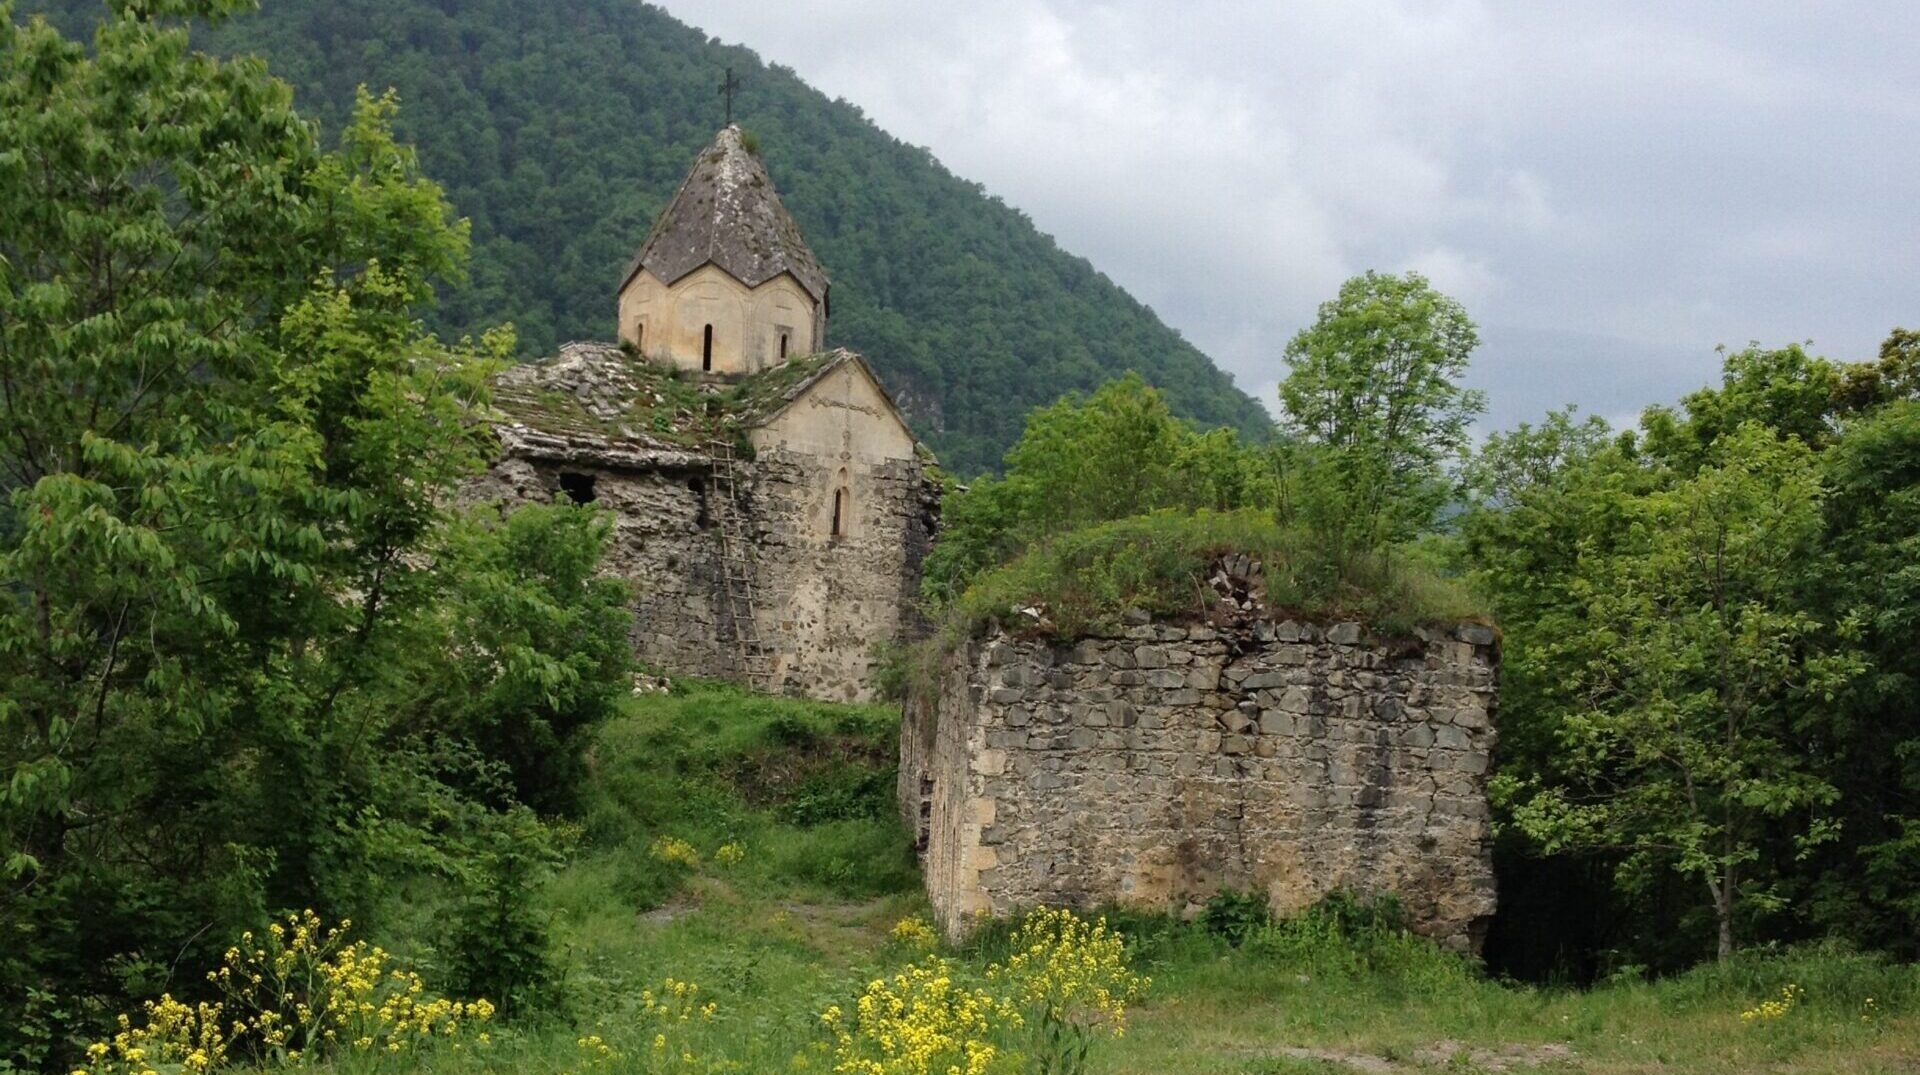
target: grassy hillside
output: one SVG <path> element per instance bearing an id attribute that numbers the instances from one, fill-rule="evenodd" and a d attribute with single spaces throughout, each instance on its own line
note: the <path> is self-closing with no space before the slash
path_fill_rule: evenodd
<path id="1" fill-rule="evenodd" d="M 904 1062 L 872 1069 L 849 1060 L 825 1015 L 837 1009 L 846 1027 L 865 993 L 899 987 L 913 967 L 932 968 L 897 1031 L 993 1046 L 978 1075 L 1027 1073 L 1044 1038 L 1000 1015 L 972 1028 L 942 1021 L 953 1011 L 938 990 L 994 988 L 993 966 L 1021 949 L 1008 925 L 990 925 L 960 949 L 939 945 L 892 794 L 898 714 L 885 706 L 845 706 L 751 695 L 729 686 L 688 682 L 669 693 L 636 697 L 593 735 L 579 821 L 545 825 L 560 851 L 553 869 L 518 876 L 504 923 L 540 922 L 554 974 L 537 1007 L 417 1040 L 410 1030 L 392 1056 L 348 1050 L 321 1070 L 484 1073 L 873 1071 L 886 1075 L 924 1075 L 949 1069 Z M 1506 984 L 1397 927 L 1393 904 L 1338 896 L 1289 921 L 1268 920 L 1260 897 L 1228 893 L 1194 920 L 1112 911 L 1130 972 L 1151 977 L 1125 1012 L 1123 1034 L 1095 1033 L 1084 1072 L 1123 1075 L 1414 1075 L 1421 1072 L 1846 1073 L 1909 1071 L 1920 1050 L 1920 968 L 1833 947 L 1748 950 L 1731 962 L 1656 981 L 1621 975 L 1592 989 Z M 390 899 L 362 931 L 423 975 L 426 989 L 450 988 L 459 904 L 452 881 L 420 876 Z M 90 1072 L 130 1070 L 97 1062 Z"/>
<path id="2" fill-rule="evenodd" d="M 722 121 L 716 86 L 727 64 L 745 81 L 735 116 L 759 137 L 770 172 L 834 283 L 829 343 L 866 352 L 948 468 L 964 475 L 995 467 L 1028 409 L 1134 369 L 1165 390 L 1176 413 L 1199 422 L 1261 434 L 1270 427 L 1262 409 L 1204 356 L 1088 263 L 1063 251 L 1025 216 L 869 123 L 854 104 L 827 99 L 786 69 L 768 67 L 745 48 L 724 47 L 656 8 L 625 0 L 264 0 L 262 10 L 201 38 L 221 50 L 256 52 L 297 88 L 297 106 L 336 130 L 357 85 L 397 88 L 404 102 L 397 127 L 474 228 L 473 280 L 444 294 L 438 327 L 459 331 L 512 320 L 530 358 L 573 338 L 611 338 L 616 279 L 691 160 Z M 51 9 L 76 29 L 100 10 L 99 0 L 27 0 L 22 10 Z"/>
<path id="3" fill-rule="evenodd" d="M 596 736 L 582 833 L 541 898 L 562 964 L 566 1019 L 497 1027 L 488 1051 L 430 1057 L 429 1068 L 450 1071 L 823 1071 L 832 1065 L 818 1014 L 836 1004 L 847 1010 L 866 983 L 922 956 L 926 946 L 894 928 L 927 912 L 905 833 L 894 820 L 891 797 L 897 716 L 891 710 L 756 697 L 722 685 L 682 684 L 673 695 L 640 697 Z M 1134 965 L 1153 979 L 1124 1036 L 1095 1042 L 1089 1072 L 1269 1075 L 1447 1072 L 1891 1072 L 1920 1051 L 1920 971 L 1828 949 L 1747 953 L 1727 968 L 1707 967 L 1662 982 L 1616 981 L 1588 991 L 1500 984 L 1349 902 L 1285 923 L 1259 924 L 1242 904 L 1190 924 L 1152 916 L 1120 916 Z M 664 1028 L 695 1062 L 660 1066 L 650 1044 L 663 1025 L 643 1001 L 669 978 L 694 984 L 715 1015 Z M 438 911 L 431 893 L 415 891 L 389 939 L 431 964 Z M 956 974 L 976 973 L 1003 952 L 1004 933 L 952 954 Z M 1792 984 L 1801 998 L 1780 1016 L 1742 1018 Z"/>

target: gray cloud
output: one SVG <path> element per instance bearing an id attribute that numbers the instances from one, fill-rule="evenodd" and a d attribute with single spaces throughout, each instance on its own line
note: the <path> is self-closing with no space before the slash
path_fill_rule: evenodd
<path id="1" fill-rule="evenodd" d="M 981 182 L 1141 298 L 1271 405 L 1283 345 L 1346 276 L 1366 268 L 1421 270 L 1467 305 L 1484 330 L 1472 380 L 1490 392 L 1492 427 L 1531 419 L 1563 401 L 1616 417 L 1715 378 L 1715 345 L 1808 340 L 1834 358 L 1866 358 L 1894 324 L 1920 325 L 1920 65 L 1911 62 L 1920 8 L 1902 3 L 1617 3 L 1602 5 L 1344 0 L 1278 4 L 1128 0 L 817 0 L 668 0 L 675 15 L 793 69 L 821 90 L 854 102 L 894 135 L 929 148 L 956 173 Z"/>

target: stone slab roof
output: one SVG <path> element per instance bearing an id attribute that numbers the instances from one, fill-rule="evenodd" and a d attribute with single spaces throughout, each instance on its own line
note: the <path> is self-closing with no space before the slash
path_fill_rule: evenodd
<path id="1" fill-rule="evenodd" d="M 621 278 L 622 289 L 642 267 L 669 285 L 709 262 L 753 288 L 783 273 L 791 273 L 817 302 L 826 299 L 827 275 L 802 238 L 800 230 L 782 204 L 759 158 L 744 146 L 738 126 L 722 128 L 712 143 L 697 156 L 689 173 Z"/>

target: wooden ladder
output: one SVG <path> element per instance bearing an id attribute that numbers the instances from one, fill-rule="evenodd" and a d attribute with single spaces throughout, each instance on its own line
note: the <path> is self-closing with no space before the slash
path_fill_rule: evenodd
<path id="1" fill-rule="evenodd" d="M 714 489 L 709 506 L 714 510 L 719 535 L 727 617 L 735 646 L 736 670 L 748 686 L 756 690 L 771 690 L 772 661 L 758 634 L 756 608 L 752 579 L 751 546 L 736 496 L 740 486 L 734 442 L 723 435 L 715 435 L 708 445 L 714 465 Z"/>

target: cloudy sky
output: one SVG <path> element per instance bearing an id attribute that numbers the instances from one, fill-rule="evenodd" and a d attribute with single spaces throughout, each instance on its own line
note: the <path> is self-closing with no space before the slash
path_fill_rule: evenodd
<path id="1" fill-rule="evenodd" d="M 1602 3 L 1146 0 L 664 0 L 674 15 L 783 65 L 1019 208 L 1154 309 L 1271 406 L 1284 344 L 1350 273 L 1417 268 L 1465 304 L 1483 330 L 1472 379 L 1491 394 L 1491 427 L 1529 420 L 1564 401 L 1617 419 L 1716 377 L 1715 345 L 1807 341 L 1832 358 L 1867 359 L 1892 326 L 1920 324 L 1920 3 L 1614 2 Z"/>

